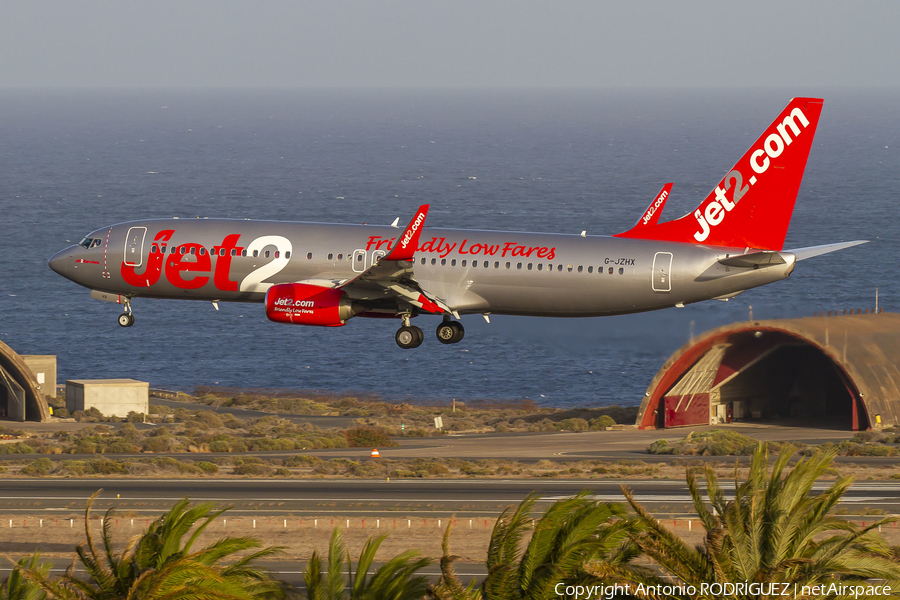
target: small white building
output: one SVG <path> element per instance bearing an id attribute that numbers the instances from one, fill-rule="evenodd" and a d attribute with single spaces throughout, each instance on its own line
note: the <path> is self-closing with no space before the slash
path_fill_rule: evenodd
<path id="1" fill-rule="evenodd" d="M 77 410 L 88 410 L 94 407 L 105 416 L 126 417 L 131 412 L 149 414 L 149 383 L 130 379 L 104 379 L 102 380 L 66 380 L 66 408 L 71 413 Z"/>

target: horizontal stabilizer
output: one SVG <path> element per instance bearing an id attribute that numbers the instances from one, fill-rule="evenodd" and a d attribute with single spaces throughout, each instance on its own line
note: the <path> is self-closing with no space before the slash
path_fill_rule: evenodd
<path id="1" fill-rule="evenodd" d="M 755 268 L 783 264 L 787 262 L 779 252 L 771 251 L 760 251 L 744 254 L 736 255 L 721 259 L 718 261 L 721 265 L 746 268 Z"/>
<path id="2" fill-rule="evenodd" d="M 869 240 L 856 240 L 858 241 L 843 242 L 802 248 L 788 251 L 796 256 L 796 262 L 817 256 L 863 244 L 869 242 Z"/>

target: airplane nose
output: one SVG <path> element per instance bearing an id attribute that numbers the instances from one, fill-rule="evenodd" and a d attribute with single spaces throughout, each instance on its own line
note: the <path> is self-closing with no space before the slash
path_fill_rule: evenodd
<path id="1" fill-rule="evenodd" d="M 73 246 L 56 253 L 48 261 L 48 266 L 54 271 L 61 275 L 66 275 L 67 268 L 66 267 L 71 264 L 72 250 Z"/>

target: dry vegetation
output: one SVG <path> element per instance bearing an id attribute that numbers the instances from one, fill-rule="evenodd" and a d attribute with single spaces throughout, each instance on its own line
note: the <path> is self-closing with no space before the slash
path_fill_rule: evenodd
<path id="1" fill-rule="evenodd" d="M 683 439 L 672 442 L 662 439 L 648 445 L 647 452 L 652 454 L 696 456 L 750 456 L 758 444 L 757 440 L 733 431 L 721 430 L 710 430 L 701 432 L 690 432 Z M 827 450 L 835 449 L 838 456 L 881 457 L 891 457 L 900 455 L 900 431 L 890 428 L 882 431 L 866 431 L 857 433 L 854 437 L 836 444 L 832 443 L 810 446 L 802 443 L 780 442 L 770 442 L 770 452 L 778 453 L 783 446 L 807 456 Z"/>

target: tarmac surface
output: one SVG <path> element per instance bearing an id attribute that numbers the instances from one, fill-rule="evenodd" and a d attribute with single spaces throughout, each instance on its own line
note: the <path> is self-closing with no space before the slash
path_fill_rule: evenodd
<path id="1" fill-rule="evenodd" d="M 102 488 L 103 492 L 95 503 L 97 513 L 113 506 L 119 513 L 159 515 L 176 501 L 188 497 L 194 501 L 209 501 L 235 507 L 228 513 L 237 516 L 295 517 L 322 515 L 383 518 L 418 517 L 495 517 L 508 506 L 516 504 L 533 492 L 538 498 L 538 507 L 586 490 L 595 499 L 606 501 L 624 501 L 620 487 L 626 486 L 634 492 L 637 500 L 659 516 L 693 514 L 690 497 L 683 480 L 471 480 L 323 480 L 274 479 L 260 480 L 197 480 L 71 479 L 42 478 L 38 479 L 4 479 L 0 497 L 0 515 L 45 513 L 60 518 L 81 515 L 89 495 Z M 873 509 L 889 514 L 900 514 L 900 481 L 866 481 L 853 484 L 841 504 L 851 512 L 864 512 Z M 830 482 L 822 481 L 813 489 L 820 491 L 830 486 Z M 734 486 L 723 481 L 727 498 Z"/>

